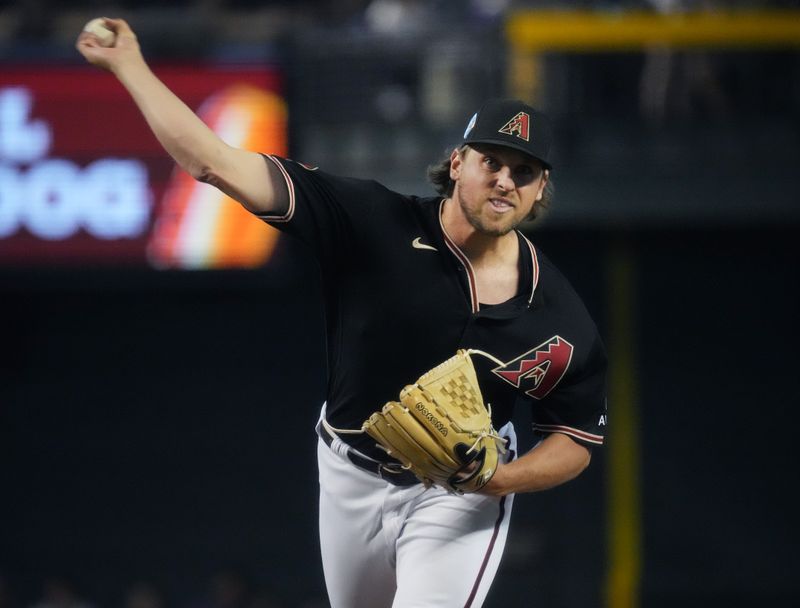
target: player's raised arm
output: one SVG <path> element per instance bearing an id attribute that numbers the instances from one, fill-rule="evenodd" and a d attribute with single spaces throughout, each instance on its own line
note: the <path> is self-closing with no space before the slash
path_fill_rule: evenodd
<path id="1" fill-rule="evenodd" d="M 85 31 L 80 34 L 75 46 L 89 63 L 112 72 L 128 91 L 154 134 L 165 149 L 179 165 L 196 179 L 213 185 L 255 213 L 281 213 L 289 206 L 285 182 L 260 154 L 232 147 L 225 143 L 152 73 L 142 56 L 135 34 L 124 20 L 104 18 L 105 26 L 116 34 L 111 46 L 104 46 L 95 34 Z"/>

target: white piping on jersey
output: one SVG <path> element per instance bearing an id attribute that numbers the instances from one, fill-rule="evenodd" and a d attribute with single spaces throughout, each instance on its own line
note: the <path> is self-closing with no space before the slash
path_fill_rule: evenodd
<path id="1" fill-rule="evenodd" d="M 539 424 L 534 423 L 532 426 L 534 431 L 538 430 L 547 433 L 560 433 L 572 436 L 587 442 L 599 445 L 603 444 L 604 440 L 603 436 L 590 433 L 571 427 L 563 425 Z"/>
<path id="2" fill-rule="evenodd" d="M 439 221 L 446 245 L 460 261 L 467 272 L 471 303 L 473 313 L 479 312 L 479 300 L 477 296 L 477 282 L 475 278 L 474 270 L 468 258 L 460 249 L 451 238 L 447 232 L 442 221 L 443 207 L 445 199 L 441 200 L 439 212 Z M 517 230 L 514 231 L 522 237 L 530 250 L 532 262 L 532 282 L 530 296 L 528 300 L 528 304 L 530 307 L 539 279 L 539 267 L 538 258 L 535 248 L 529 239 L 523 234 Z"/>
<path id="3" fill-rule="evenodd" d="M 521 232 L 517 231 L 517 232 L 524 240 L 530 249 L 532 262 L 532 284 L 530 296 L 528 300 L 529 307 L 532 302 L 537 285 L 538 287 L 539 273 L 539 268 L 538 257 L 535 248 L 530 240 Z"/>
<path id="4" fill-rule="evenodd" d="M 283 176 L 286 183 L 289 196 L 289 206 L 287 212 L 282 215 L 274 215 L 269 213 L 261 214 L 255 214 L 261 219 L 281 223 L 288 222 L 292 219 L 295 209 L 295 191 L 292 179 L 281 163 L 271 155 L 265 155 L 263 156 L 273 162 L 278 168 Z"/>
<path id="5" fill-rule="evenodd" d="M 439 221 L 446 245 L 462 264 L 467 272 L 469 289 L 470 289 L 470 301 L 472 314 L 479 311 L 479 300 L 477 296 L 477 284 L 472 266 L 468 258 L 458 247 L 452 240 L 445 228 L 442 220 L 443 210 L 445 199 L 442 199 L 439 210 Z"/>

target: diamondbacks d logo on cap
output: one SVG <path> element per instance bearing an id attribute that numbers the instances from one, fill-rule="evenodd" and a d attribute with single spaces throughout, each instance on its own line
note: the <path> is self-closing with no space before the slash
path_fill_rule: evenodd
<path id="1" fill-rule="evenodd" d="M 529 126 L 530 118 L 528 114 L 524 112 L 519 112 L 500 129 L 499 132 L 510 135 L 514 135 L 526 141 L 529 141 Z"/>

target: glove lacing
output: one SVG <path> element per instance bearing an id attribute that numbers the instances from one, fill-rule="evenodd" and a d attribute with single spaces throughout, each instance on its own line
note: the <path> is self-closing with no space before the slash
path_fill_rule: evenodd
<path id="1" fill-rule="evenodd" d="M 482 440 L 486 438 L 490 438 L 494 440 L 501 454 L 506 454 L 506 444 L 508 440 L 498 434 L 492 426 L 489 431 L 481 431 L 472 445 L 467 451 L 467 453 L 473 452 Z M 491 404 L 487 403 L 486 405 L 489 417 L 490 421 L 491 419 L 492 411 Z"/>

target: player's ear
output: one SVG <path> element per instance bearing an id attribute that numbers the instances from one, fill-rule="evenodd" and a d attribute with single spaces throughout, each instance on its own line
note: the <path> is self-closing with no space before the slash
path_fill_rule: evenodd
<path id="1" fill-rule="evenodd" d="M 463 155 L 466 154 L 466 148 L 463 153 L 457 148 L 452 151 L 450 158 L 450 179 L 454 181 L 458 179 L 460 175 L 461 168 L 463 164 Z"/>
<path id="2" fill-rule="evenodd" d="M 535 200 L 538 202 L 542 200 L 544 194 L 545 188 L 548 182 L 549 178 L 549 170 L 545 169 L 542 174 L 542 176 L 537 195 Z"/>

